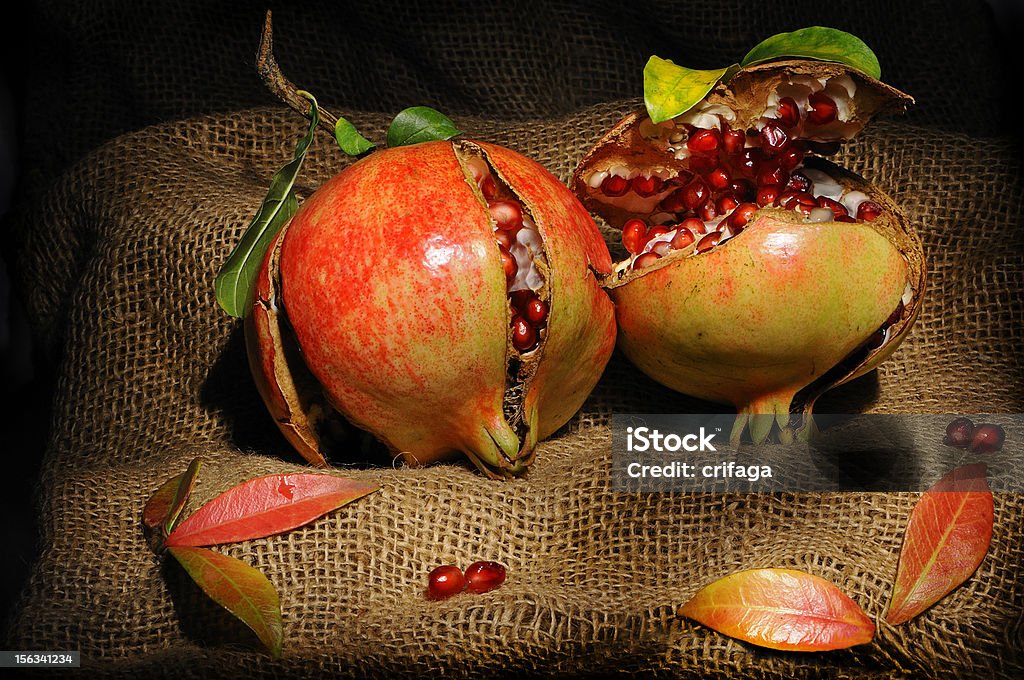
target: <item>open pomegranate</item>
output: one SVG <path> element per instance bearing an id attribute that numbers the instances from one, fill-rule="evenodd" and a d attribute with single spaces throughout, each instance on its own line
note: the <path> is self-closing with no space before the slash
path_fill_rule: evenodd
<path id="1" fill-rule="evenodd" d="M 790 59 L 741 68 L 686 112 L 656 125 L 644 110 L 625 117 L 587 154 L 576 169 L 571 187 L 590 210 L 621 230 L 627 257 L 604 282 L 616 305 L 620 346 L 632 362 L 652 378 L 678 391 L 712 401 L 735 405 L 739 413 L 731 438 L 738 443 L 745 430 L 754 442 L 762 442 L 775 430 L 783 441 L 805 426 L 816 398 L 830 388 L 867 372 L 890 354 L 906 335 L 918 314 L 926 281 L 921 241 L 895 203 L 875 186 L 823 158 L 859 131 L 877 111 L 902 111 L 913 99 L 872 77 L 838 63 Z"/>
<path id="2" fill-rule="evenodd" d="M 491 476 L 512 476 L 528 468 L 537 442 L 553 433 L 576 412 L 599 379 L 615 343 L 614 309 L 598 280 L 613 270 L 610 255 L 592 218 L 570 191 L 540 165 L 508 149 L 476 141 L 435 141 L 375 151 L 331 179 L 304 202 L 268 250 L 258 276 L 255 300 L 245 326 L 251 367 L 262 396 L 286 437 L 311 463 L 324 466 L 339 415 L 376 436 L 411 464 L 424 464 L 462 451 Z"/>

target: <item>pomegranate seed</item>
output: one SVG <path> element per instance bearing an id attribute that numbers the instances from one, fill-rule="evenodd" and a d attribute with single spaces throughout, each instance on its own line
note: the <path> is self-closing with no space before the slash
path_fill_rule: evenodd
<path id="1" fill-rule="evenodd" d="M 537 343 L 537 334 L 535 329 L 526 318 L 520 315 L 515 315 L 512 320 L 512 343 L 514 348 L 520 352 L 525 352 L 534 348 Z"/>
<path id="2" fill-rule="evenodd" d="M 731 186 L 732 179 L 729 173 L 725 168 L 718 166 L 709 172 L 706 179 L 708 184 L 713 190 L 720 191 L 727 189 Z"/>
<path id="3" fill-rule="evenodd" d="M 622 231 L 622 237 L 623 243 L 628 252 L 635 255 L 641 252 L 648 239 L 647 232 L 647 226 L 642 220 L 636 219 L 630 219 L 624 225 Z"/>
<path id="4" fill-rule="evenodd" d="M 779 197 L 779 190 L 778 186 L 772 185 L 766 185 L 758 189 L 756 197 L 756 202 L 758 206 L 763 207 L 773 205 Z"/>
<path id="5" fill-rule="evenodd" d="M 506 249 L 510 249 L 512 246 L 514 238 L 513 234 L 507 231 L 499 229 L 497 229 L 493 232 L 495 240 Z"/>
<path id="6" fill-rule="evenodd" d="M 698 129 L 690 136 L 686 143 L 689 150 L 695 154 L 709 154 L 715 151 L 719 148 L 721 141 L 721 137 L 720 133 L 716 128 L 710 129 Z"/>
<path id="7" fill-rule="evenodd" d="M 734 210 L 739 205 L 739 201 L 734 197 L 728 194 L 724 194 L 718 199 L 715 206 L 718 214 L 726 214 Z"/>
<path id="8" fill-rule="evenodd" d="M 466 580 L 462 570 L 453 565 L 443 565 L 432 570 L 428 576 L 427 598 L 433 600 L 442 600 L 462 592 L 466 586 Z"/>
<path id="9" fill-rule="evenodd" d="M 707 185 L 703 179 L 699 177 L 695 177 L 687 186 L 683 188 L 683 202 L 686 208 L 691 210 L 695 210 L 702 206 L 708 199 L 710 195 L 710 191 Z"/>
<path id="10" fill-rule="evenodd" d="M 821 92 L 817 92 L 809 95 L 809 107 L 807 113 L 807 117 L 809 121 L 817 125 L 823 125 L 831 122 L 837 118 L 837 106 L 834 100 L 827 95 Z"/>
<path id="11" fill-rule="evenodd" d="M 777 164 L 766 161 L 757 169 L 756 180 L 758 186 L 773 185 L 786 185 L 788 173 Z"/>
<path id="12" fill-rule="evenodd" d="M 824 196 L 819 196 L 816 201 L 820 207 L 825 207 L 830 209 L 835 217 L 838 218 L 844 216 L 848 216 L 848 212 L 845 206 L 837 201 Z"/>
<path id="13" fill-rule="evenodd" d="M 494 590 L 502 585 L 506 579 L 506 569 L 502 564 L 492 561 L 477 561 L 466 568 L 465 573 L 467 588 L 470 592 L 478 594 Z"/>
<path id="14" fill-rule="evenodd" d="M 701 235 L 706 233 L 706 224 L 701 220 L 695 217 L 691 217 L 683 220 L 678 226 L 687 229 L 696 235 Z"/>
<path id="15" fill-rule="evenodd" d="M 713 220 L 718 216 L 719 212 L 714 201 L 709 200 L 709 201 L 699 208 L 698 213 L 701 220 L 705 222 L 709 222 Z"/>
<path id="16" fill-rule="evenodd" d="M 659 208 L 663 211 L 671 213 L 676 213 L 681 212 L 687 209 L 684 201 L 685 187 L 675 191 L 660 202 Z"/>
<path id="17" fill-rule="evenodd" d="M 658 260 L 660 256 L 652 252 L 648 252 L 641 255 L 635 259 L 632 265 L 632 269 L 642 269 L 648 267 Z"/>
<path id="18" fill-rule="evenodd" d="M 778 119 L 781 124 L 788 128 L 795 126 L 800 121 L 799 110 L 794 99 L 790 97 L 784 97 L 779 101 L 778 108 Z"/>
<path id="19" fill-rule="evenodd" d="M 958 448 L 967 448 L 971 443 L 974 432 L 974 423 L 968 418 L 964 417 L 960 417 L 953 420 L 947 425 L 943 442 L 948 445 Z"/>
<path id="20" fill-rule="evenodd" d="M 651 228 L 647 234 L 646 242 L 649 242 L 654 239 L 667 233 L 672 230 L 667 226 L 663 225 L 659 225 Z"/>
<path id="21" fill-rule="evenodd" d="M 627 178 L 617 175 L 609 174 L 602 183 L 600 188 L 603 194 L 610 197 L 619 197 L 626 194 L 630 186 L 630 182 Z"/>
<path id="22" fill-rule="evenodd" d="M 698 243 L 696 247 L 696 252 L 701 253 L 706 252 L 716 246 L 719 242 L 722 235 L 722 231 L 714 231 L 703 237 Z"/>
<path id="23" fill-rule="evenodd" d="M 778 160 L 780 167 L 787 171 L 791 171 L 798 167 L 803 161 L 805 155 L 803 151 L 793 146 L 790 146 L 778 155 Z"/>
<path id="24" fill-rule="evenodd" d="M 631 189 L 639 196 L 644 197 L 648 197 L 652 196 L 660 191 L 662 186 L 662 180 L 656 176 L 646 177 L 639 175 L 631 180 Z"/>
<path id="25" fill-rule="evenodd" d="M 757 149 L 750 148 L 744 150 L 740 155 L 738 166 L 741 169 L 748 175 L 753 175 L 758 164 L 763 158 L 763 154 Z"/>
<path id="26" fill-rule="evenodd" d="M 509 286 L 514 282 L 518 270 L 518 266 L 516 260 L 509 250 L 500 244 L 499 245 L 499 249 L 502 263 L 506 278 L 506 285 Z"/>
<path id="27" fill-rule="evenodd" d="M 730 227 L 745 227 L 753 215 L 760 207 L 754 203 L 741 203 L 728 218 L 728 223 Z"/>
<path id="28" fill-rule="evenodd" d="M 671 249 L 681 249 L 687 247 L 695 241 L 695 235 L 688 229 L 684 227 L 680 227 L 670 243 Z"/>
<path id="29" fill-rule="evenodd" d="M 1005 432 L 1001 426 L 993 424 L 984 423 L 976 426 L 971 439 L 970 450 L 975 453 L 988 453 L 997 451 L 1002 448 L 1005 438 Z"/>
<path id="30" fill-rule="evenodd" d="M 883 209 L 879 204 L 873 201 L 863 201 L 858 207 L 856 216 L 858 220 L 869 221 L 867 222 L 873 221 L 880 215 Z"/>
<path id="31" fill-rule="evenodd" d="M 773 156 L 787 147 L 789 143 L 789 136 L 779 125 L 772 123 L 766 123 L 761 131 L 761 142 L 762 148 L 767 155 Z"/>
<path id="32" fill-rule="evenodd" d="M 716 156 L 710 155 L 696 155 L 689 158 L 689 169 L 697 173 L 706 174 L 713 170 L 718 165 L 718 160 Z"/>
<path id="33" fill-rule="evenodd" d="M 545 302 L 535 297 L 527 303 L 523 312 L 523 316 L 532 324 L 537 328 L 545 322 L 549 312 L 549 307 Z"/>
<path id="34" fill-rule="evenodd" d="M 743 131 L 730 129 L 722 134 L 723 139 L 722 141 L 725 152 L 729 155 L 736 156 L 742 153 L 745 147 L 746 137 Z"/>
<path id="35" fill-rule="evenodd" d="M 796 172 L 791 175 L 786 185 L 787 188 L 795 189 L 804 192 L 811 192 L 813 187 L 813 183 L 807 176 L 800 172 Z"/>
<path id="36" fill-rule="evenodd" d="M 786 209 L 794 209 L 799 204 L 808 205 L 812 207 L 817 207 L 817 200 L 811 195 L 796 189 L 786 189 L 779 195 L 779 205 Z"/>
<path id="37" fill-rule="evenodd" d="M 513 201 L 499 201 L 489 202 L 489 208 L 491 216 L 495 221 L 499 229 L 515 232 L 519 230 L 523 225 L 522 221 L 523 217 L 521 206 L 517 203 Z"/>
<path id="38" fill-rule="evenodd" d="M 497 195 L 498 191 L 498 187 L 496 182 L 492 176 L 488 175 L 481 181 L 480 188 L 485 199 L 489 201 L 494 199 Z"/>
<path id="39" fill-rule="evenodd" d="M 732 182 L 730 186 L 730 191 L 740 199 L 744 201 L 749 201 L 754 200 L 757 190 L 755 184 L 750 180 L 745 178 L 741 178 Z"/>
<path id="40" fill-rule="evenodd" d="M 528 289 L 520 289 L 522 290 L 511 291 L 509 295 L 511 302 L 513 308 L 521 313 L 525 310 L 528 304 L 534 299 L 538 299 L 533 291 Z"/>

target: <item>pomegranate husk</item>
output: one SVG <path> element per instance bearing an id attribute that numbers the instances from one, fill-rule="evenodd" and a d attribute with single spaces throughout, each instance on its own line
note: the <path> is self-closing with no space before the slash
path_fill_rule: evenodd
<path id="1" fill-rule="evenodd" d="M 623 261 L 605 283 L 616 305 L 620 346 L 630 360 L 651 377 L 672 389 L 711 401 L 736 405 L 738 416 L 731 437 L 735 444 L 746 430 L 754 442 L 763 441 L 775 427 L 782 441 L 813 431 L 812 406 L 823 392 L 872 370 L 898 347 L 919 315 L 926 279 L 922 242 L 896 203 L 868 181 L 823 159 L 809 156 L 804 165 L 823 170 L 849 189 L 862 191 L 884 208 L 873 222 L 844 223 L 836 222 L 807 223 L 795 212 L 765 207 L 755 212 L 744 230 L 711 251 L 691 257 L 693 248 L 671 252 L 646 268 L 633 270 Z M 879 81 L 837 64 L 793 59 L 745 68 L 707 95 L 707 103 L 725 105 L 737 114 L 731 126 L 744 130 L 761 116 L 768 94 L 793 75 L 826 78 L 847 74 L 858 84 L 850 107 L 849 129 L 857 131 L 877 112 L 902 111 L 913 99 Z M 668 169 L 672 178 L 682 164 L 649 141 L 660 133 L 643 110 L 627 115 L 584 156 L 573 175 L 571 187 L 588 209 L 616 228 L 629 219 L 651 215 L 670 188 L 650 198 L 609 199 L 585 181 L 591 173 L 618 166 Z M 912 296 L 881 347 L 872 347 L 867 340 L 889 320 L 909 284 Z"/>
<path id="2" fill-rule="evenodd" d="M 582 404 L 606 365 L 615 342 L 614 311 L 597 278 L 611 271 L 611 259 L 591 217 L 553 176 L 533 161 L 495 145 L 465 142 L 434 142 L 376 152 L 327 182 L 299 208 L 263 265 L 260 286 L 271 298 L 256 301 L 252 322 L 246 324 L 251 363 L 259 390 L 286 437 L 312 464 L 326 464 L 319 435 L 320 399 L 303 395 L 313 391 L 348 421 L 375 435 L 410 464 L 426 464 L 464 451 L 486 474 L 500 478 L 522 473 L 532 461 L 536 442 L 558 429 Z M 514 391 L 525 393 L 509 422 L 505 414 L 511 316 L 503 272 L 488 211 L 476 185 L 466 175 L 457 153 L 483 154 L 499 177 L 513 188 L 532 217 L 545 243 L 545 292 L 552 305 L 541 346 L 523 358 Z M 305 366 L 288 366 L 279 344 L 291 329 Z M 304 369 L 315 377 L 315 386 L 293 378 Z"/>

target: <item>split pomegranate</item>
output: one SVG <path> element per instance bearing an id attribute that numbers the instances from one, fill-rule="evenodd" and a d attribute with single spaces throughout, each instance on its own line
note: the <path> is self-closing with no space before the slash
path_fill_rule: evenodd
<path id="1" fill-rule="evenodd" d="M 443 565 L 432 570 L 428 575 L 427 598 L 433 600 L 446 599 L 464 591 L 467 586 L 467 581 L 462 570 L 454 565 Z"/>
<path id="2" fill-rule="evenodd" d="M 308 198 L 268 250 L 257 283 L 256 301 L 245 325 L 250 361 L 261 394 L 285 435 L 310 462 L 324 467 L 339 422 L 348 421 L 370 432 L 410 464 L 425 464 L 462 451 L 489 475 L 503 477 L 522 473 L 532 460 L 535 444 L 552 433 L 576 412 L 599 379 L 615 344 L 614 308 L 597 278 L 611 273 L 611 257 L 592 218 L 570 191 L 540 165 L 506 148 L 470 141 L 425 143 L 377 151 L 347 168 Z"/>
<path id="3" fill-rule="evenodd" d="M 926 279 L 921 241 L 895 203 L 878 188 L 821 157 L 834 152 L 877 112 L 903 110 L 913 99 L 875 79 L 840 64 L 807 60 L 787 60 L 747 67 L 716 87 L 699 103 L 674 119 L 655 125 L 643 110 L 625 117 L 587 154 L 575 171 L 571 187 L 591 211 L 622 231 L 627 257 L 604 282 L 616 304 L 620 346 L 633 363 L 660 383 L 694 396 L 735 405 L 740 412 L 732 435 L 735 442 L 746 432 L 758 443 L 775 431 L 785 440 L 803 425 L 816 399 L 827 389 L 864 373 L 886 358 L 904 338 L 918 315 Z M 657 177 L 660 191 L 643 195 L 625 189 L 608 194 L 606 187 L 628 186 L 636 176 Z"/>

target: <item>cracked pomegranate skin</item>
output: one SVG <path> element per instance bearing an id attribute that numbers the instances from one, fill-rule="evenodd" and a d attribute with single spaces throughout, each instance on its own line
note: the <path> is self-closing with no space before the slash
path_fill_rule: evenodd
<path id="1" fill-rule="evenodd" d="M 596 277 L 612 271 L 608 250 L 589 214 L 565 186 L 536 162 L 500 146 L 465 142 L 484 154 L 491 167 L 530 211 L 543 239 L 550 302 L 544 341 L 528 355 L 537 359 L 535 374 L 527 381 L 522 410 L 525 432 L 508 424 L 504 412 L 511 318 L 506 272 L 488 209 L 464 171 L 452 142 L 430 142 L 375 152 L 328 181 L 302 204 L 283 234 L 279 259 L 280 301 L 306 363 L 332 405 L 354 423 L 373 433 L 412 464 L 428 463 L 463 451 L 490 475 L 518 474 L 529 464 L 536 442 L 554 432 L 576 412 L 599 379 L 615 343 L 614 309 Z M 273 413 L 275 395 L 263 395 Z M 267 256 L 260 279 L 270 276 Z M 257 359 L 254 372 L 266 372 Z"/>

